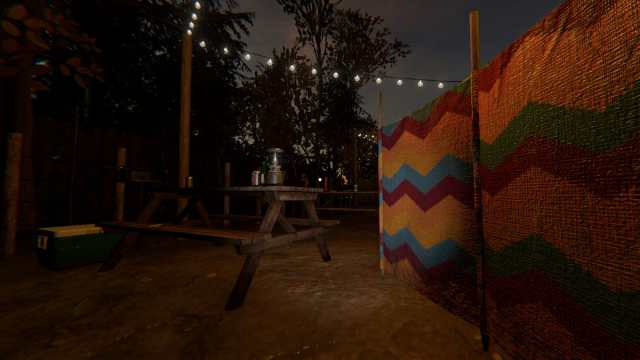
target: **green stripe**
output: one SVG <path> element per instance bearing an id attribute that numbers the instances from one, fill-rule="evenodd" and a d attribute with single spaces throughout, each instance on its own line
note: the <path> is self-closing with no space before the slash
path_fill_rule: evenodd
<path id="1" fill-rule="evenodd" d="M 640 131 L 640 80 L 627 93 L 619 97 L 602 112 L 562 107 L 546 104 L 530 103 L 515 117 L 493 144 L 481 143 L 481 163 L 493 170 L 529 136 L 539 136 L 555 140 L 567 144 L 573 144 L 595 152 L 602 153 L 628 141 L 636 132 Z"/>
<path id="2" fill-rule="evenodd" d="M 500 251 L 487 250 L 487 263 L 491 274 L 502 277 L 506 277 L 532 270 L 541 270 L 557 283 L 578 303 L 582 305 L 598 320 L 600 324 L 612 333 L 628 342 L 640 342 L 640 292 L 614 292 L 579 265 L 569 259 L 559 250 L 544 240 L 541 236 L 531 235 L 525 240 L 519 242 Z"/>

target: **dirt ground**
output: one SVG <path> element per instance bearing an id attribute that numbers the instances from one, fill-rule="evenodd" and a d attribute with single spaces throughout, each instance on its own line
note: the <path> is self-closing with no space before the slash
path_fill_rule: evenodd
<path id="1" fill-rule="evenodd" d="M 377 225 L 374 218 L 349 220 L 327 236 L 333 261 L 322 263 L 314 241 L 304 242 L 271 251 L 262 260 L 243 308 L 230 312 L 223 311 L 225 303 L 243 261 L 230 246 L 220 247 L 206 242 L 187 240 L 153 239 L 145 254 L 134 253 L 124 259 L 113 272 L 97 273 L 98 265 L 57 272 L 41 269 L 33 255 L 20 255 L 0 263 L 0 359 L 68 359 L 83 358 L 106 359 L 393 359 L 492 359 L 491 354 L 482 353 L 478 329 L 445 311 L 390 275 L 382 276 L 378 268 Z"/>

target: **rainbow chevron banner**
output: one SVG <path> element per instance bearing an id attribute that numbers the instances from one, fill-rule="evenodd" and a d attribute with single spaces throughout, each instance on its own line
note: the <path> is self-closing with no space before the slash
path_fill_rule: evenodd
<path id="1" fill-rule="evenodd" d="M 640 0 L 570 0 L 561 5 L 484 68 L 478 75 L 481 150 L 480 178 L 483 192 L 488 328 L 491 338 L 516 359 L 640 359 Z M 476 323 L 479 315 L 475 269 L 480 259 L 472 240 L 471 137 L 469 92 L 465 82 L 410 117 L 381 129 L 384 269 L 410 282 L 434 301 L 470 321 Z"/>

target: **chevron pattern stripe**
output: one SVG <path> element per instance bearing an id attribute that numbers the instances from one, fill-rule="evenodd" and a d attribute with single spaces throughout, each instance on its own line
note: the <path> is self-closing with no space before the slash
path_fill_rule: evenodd
<path id="1" fill-rule="evenodd" d="M 502 53 L 478 74 L 481 149 L 480 178 L 483 190 L 484 225 L 487 271 L 487 307 L 489 330 L 492 339 L 515 358 L 640 359 L 640 155 L 640 0 L 568 0 Z M 473 239 L 469 108 L 471 101 L 467 81 L 409 116 L 380 130 L 382 165 L 381 191 L 383 268 L 410 282 L 425 295 L 473 323 L 478 320 L 476 267 L 479 257 Z"/>

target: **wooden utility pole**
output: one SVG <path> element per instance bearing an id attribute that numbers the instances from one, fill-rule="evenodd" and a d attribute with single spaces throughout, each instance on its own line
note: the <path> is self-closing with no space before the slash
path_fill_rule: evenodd
<path id="1" fill-rule="evenodd" d="M 484 350 L 488 352 L 489 344 L 489 338 L 487 330 L 486 297 L 486 254 L 483 225 L 482 190 L 479 171 L 480 159 L 480 119 L 478 105 L 478 81 L 477 77 L 480 70 L 480 42 L 479 11 L 476 10 L 471 12 L 469 16 L 470 32 L 470 52 L 471 70 L 472 74 L 471 79 L 471 100 L 472 110 L 471 114 L 472 136 L 472 150 L 473 178 L 474 207 L 473 211 L 475 235 L 475 243 L 479 245 L 480 255 L 479 273 L 477 278 L 480 304 L 480 328 L 482 341 Z"/>
<path id="2" fill-rule="evenodd" d="M 7 153 L 4 177 L 4 194 L 5 217 L 3 223 L 2 241 L 3 247 L 3 258 L 15 254 L 17 228 L 19 213 L 21 164 L 23 145 L 23 136 L 19 133 L 10 133 L 7 139 Z"/>
<path id="3" fill-rule="evenodd" d="M 180 119 L 179 142 L 179 165 L 178 186 L 181 188 L 187 188 L 187 178 L 190 172 L 190 149 L 191 127 L 191 90 L 192 68 L 192 37 L 185 32 L 183 36 L 182 45 L 181 87 L 181 104 Z M 186 200 L 181 198 L 178 202 L 178 212 L 180 213 L 186 206 Z"/>
<path id="4" fill-rule="evenodd" d="M 120 147 L 117 153 L 117 162 L 116 166 L 118 177 L 116 184 L 115 193 L 115 202 L 114 219 L 116 222 L 120 222 L 124 221 L 125 194 L 126 186 L 126 179 L 124 178 L 125 172 L 127 153 L 126 148 Z"/>

